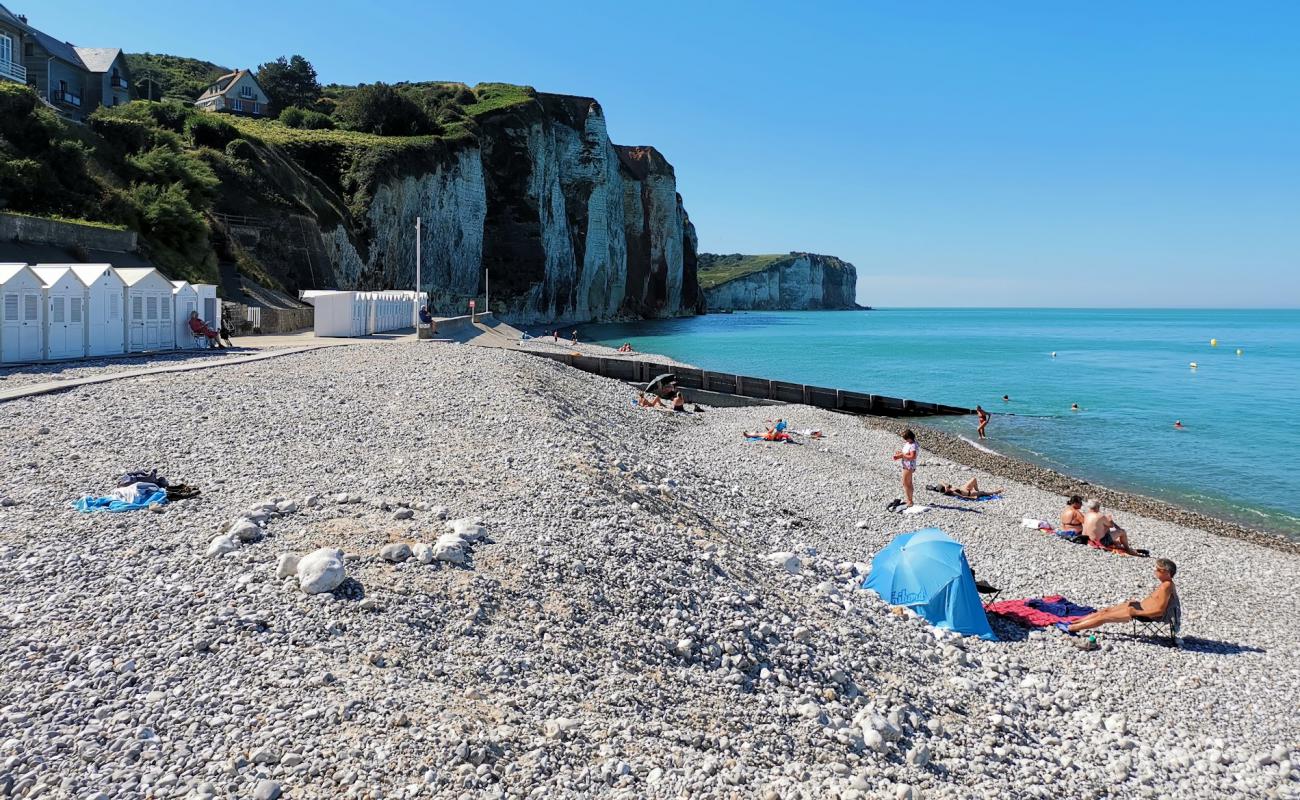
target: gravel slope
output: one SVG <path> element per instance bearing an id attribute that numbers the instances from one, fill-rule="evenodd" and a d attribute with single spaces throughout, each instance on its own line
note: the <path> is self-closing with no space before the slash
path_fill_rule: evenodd
<path id="1" fill-rule="evenodd" d="M 1143 517 L 1122 516 L 1138 545 L 1178 561 L 1187 639 L 1182 650 L 1106 631 L 1099 652 L 1079 652 L 1065 637 L 996 626 L 1004 642 L 943 636 L 856 588 L 864 563 L 898 531 L 935 524 L 961 540 L 981 576 L 1021 597 L 1053 592 L 1098 605 L 1145 594 L 1152 562 L 1108 555 L 1018 527 L 1019 517 L 1054 514 L 1058 497 L 1024 485 L 1008 485 L 1005 500 L 903 517 L 883 511 L 897 492 L 893 435 L 852 418 L 792 406 L 792 426 L 827 429 L 831 438 L 803 447 L 742 442 L 738 431 L 760 424 L 768 408 L 679 415 L 633 408 L 629 388 L 520 353 L 414 344 L 334 348 L 238 367 L 126 380 L 0 405 L 0 494 L 16 504 L 0 508 L 0 795 L 66 797 L 921 797 L 1298 797 L 1300 644 L 1295 633 L 1300 557 Z M 108 488 L 117 472 L 146 465 L 204 489 L 202 498 L 130 515 L 82 515 L 65 507 L 82 493 Z M 468 565 L 383 560 L 379 549 L 392 542 L 432 544 L 445 530 L 439 505 L 453 517 L 481 517 L 490 539 L 471 545 Z M 304 595 L 294 577 L 276 578 L 278 554 L 341 548 L 349 580 L 331 594 Z M 205 550 L 232 519 L 252 513 L 265 526 L 234 552 L 211 558 Z M 924 453 L 918 483 L 986 475 Z"/>

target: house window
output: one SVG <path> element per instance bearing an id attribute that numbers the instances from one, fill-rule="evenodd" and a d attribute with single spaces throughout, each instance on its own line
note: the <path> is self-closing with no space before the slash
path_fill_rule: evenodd
<path id="1" fill-rule="evenodd" d="M 6 34 L 0 34 L 0 62 L 12 62 L 13 58 L 12 38 Z"/>
<path id="2" fill-rule="evenodd" d="M 24 53 L 26 57 L 31 58 L 35 56 L 35 50 L 34 43 L 30 42 L 26 42 L 24 48 Z"/>
<path id="3" fill-rule="evenodd" d="M 252 86 L 245 85 L 241 86 L 240 93 L 240 97 L 245 98 L 254 98 L 255 96 Z"/>

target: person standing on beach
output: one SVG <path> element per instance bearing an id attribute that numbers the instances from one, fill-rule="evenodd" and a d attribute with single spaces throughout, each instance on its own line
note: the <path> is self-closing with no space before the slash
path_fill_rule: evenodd
<path id="1" fill-rule="evenodd" d="M 905 429 L 901 434 L 904 444 L 893 456 L 894 460 L 899 461 L 902 471 L 902 482 L 905 498 L 906 507 L 912 507 L 914 494 L 913 487 L 913 479 L 917 464 L 918 447 L 913 430 Z"/>
<path id="2" fill-rule="evenodd" d="M 978 429 L 977 427 L 978 438 L 982 439 L 986 439 L 986 427 L 990 419 L 989 413 L 982 408 L 982 406 L 977 404 L 976 411 L 978 419 Z"/>

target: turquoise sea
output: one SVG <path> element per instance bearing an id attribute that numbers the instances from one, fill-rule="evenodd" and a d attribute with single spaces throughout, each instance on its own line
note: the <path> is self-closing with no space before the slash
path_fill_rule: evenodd
<path id="1" fill-rule="evenodd" d="M 581 338 L 614 346 L 624 343 L 710 369 L 972 407 L 979 403 L 992 413 L 987 447 L 1111 487 L 1132 490 L 1256 527 L 1300 538 L 1300 330 L 1300 310 L 882 309 L 839 312 L 743 312 L 655 322 L 585 326 Z M 926 421 L 975 439 L 974 417 Z"/>

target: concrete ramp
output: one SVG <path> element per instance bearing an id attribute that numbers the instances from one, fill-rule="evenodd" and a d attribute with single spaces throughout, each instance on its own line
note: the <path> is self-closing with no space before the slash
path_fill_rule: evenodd
<path id="1" fill-rule="evenodd" d="M 513 349 L 522 337 L 520 331 L 488 314 L 478 314 L 472 322 L 470 316 L 446 318 L 437 320 L 437 334 L 435 338 L 479 346 Z"/>

